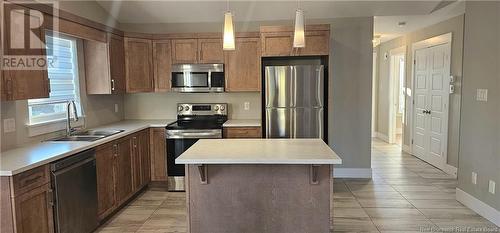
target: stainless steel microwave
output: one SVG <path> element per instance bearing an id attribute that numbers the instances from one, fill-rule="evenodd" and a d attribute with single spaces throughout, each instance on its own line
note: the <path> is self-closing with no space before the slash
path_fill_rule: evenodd
<path id="1" fill-rule="evenodd" d="M 187 92 L 191 93 L 200 92 L 224 92 L 225 81 L 224 70 L 224 64 L 177 64 L 179 65 L 172 65 L 171 86 L 172 91 L 181 92 Z"/>

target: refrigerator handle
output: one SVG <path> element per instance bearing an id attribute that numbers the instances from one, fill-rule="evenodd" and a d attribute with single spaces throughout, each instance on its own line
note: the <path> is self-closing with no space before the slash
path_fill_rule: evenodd
<path id="1" fill-rule="evenodd" d="M 297 136 L 297 131 L 296 133 L 297 128 L 296 123 L 297 123 L 296 118 L 296 110 L 294 107 L 291 112 L 290 110 L 291 118 L 290 116 L 291 128 L 290 138 L 296 138 Z"/>

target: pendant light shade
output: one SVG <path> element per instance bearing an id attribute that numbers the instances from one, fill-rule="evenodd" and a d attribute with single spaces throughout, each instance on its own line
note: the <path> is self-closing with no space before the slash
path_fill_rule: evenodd
<path id="1" fill-rule="evenodd" d="M 233 25 L 232 14 L 229 10 L 224 15 L 224 27 L 223 46 L 223 50 L 235 50 L 235 37 Z"/>
<path id="2" fill-rule="evenodd" d="M 296 48 L 304 48 L 305 46 L 305 32 L 304 13 L 302 10 L 298 9 L 296 10 L 295 21 L 294 38 L 293 43 L 293 47 Z"/>

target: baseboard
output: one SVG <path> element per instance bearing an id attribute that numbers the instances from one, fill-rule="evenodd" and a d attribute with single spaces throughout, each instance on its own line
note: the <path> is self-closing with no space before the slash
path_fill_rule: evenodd
<path id="1" fill-rule="evenodd" d="M 500 227 L 500 211 L 499 211 L 476 198 L 462 190 L 458 188 L 456 188 L 456 199 L 463 204 L 472 210 L 490 221 L 496 225 Z"/>
<path id="2" fill-rule="evenodd" d="M 457 168 L 451 165 L 447 164 L 445 164 L 443 168 L 443 171 L 448 174 L 451 175 L 453 175 L 456 179 L 457 177 Z"/>
<path id="3" fill-rule="evenodd" d="M 372 169 L 370 168 L 334 168 L 333 170 L 333 174 L 334 178 L 372 178 Z"/>
<path id="4" fill-rule="evenodd" d="M 382 134 L 384 133 L 376 132 L 376 137 L 388 143 L 389 143 L 389 139 L 388 135 Z"/>

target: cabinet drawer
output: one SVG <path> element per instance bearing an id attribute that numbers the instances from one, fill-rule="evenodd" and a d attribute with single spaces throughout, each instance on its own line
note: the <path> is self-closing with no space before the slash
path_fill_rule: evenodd
<path id="1" fill-rule="evenodd" d="M 49 167 L 48 165 L 44 165 L 24 172 L 13 176 L 13 190 L 14 196 L 24 193 L 32 189 L 40 186 L 49 182 L 50 180 Z"/>
<path id="2" fill-rule="evenodd" d="M 261 131 L 261 127 L 232 127 L 230 128 L 224 128 L 224 138 L 261 138 L 262 136 Z"/>

